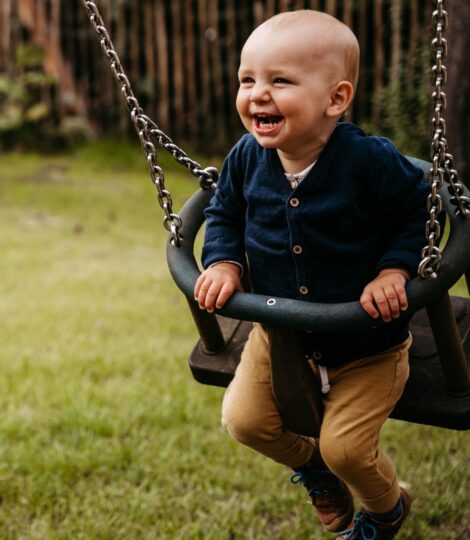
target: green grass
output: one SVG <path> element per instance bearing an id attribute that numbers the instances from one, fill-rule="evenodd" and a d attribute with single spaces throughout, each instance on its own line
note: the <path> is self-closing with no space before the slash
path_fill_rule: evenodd
<path id="1" fill-rule="evenodd" d="M 145 160 L 135 145 L 100 142 L 60 156 L 2 155 L 0 161 L 0 339 L 0 539 L 316 539 L 331 538 L 320 531 L 302 490 L 288 483 L 289 471 L 232 442 L 220 425 L 219 411 L 223 390 L 197 385 L 189 375 L 186 359 L 197 338 L 183 298 L 171 281 L 164 257 L 166 234 L 161 224 L 162 214 L 148 178 Z M 411 482 L 415 500 L 412 514 L 400 538 L 445 540 L 469 538 L 469 434 L 391 421 L 383 429 L 384 447 L 395 459 L 401 477 Z M 168 182 L 178 209 L 195 188 L 194 181 L 165 158 Z"/>

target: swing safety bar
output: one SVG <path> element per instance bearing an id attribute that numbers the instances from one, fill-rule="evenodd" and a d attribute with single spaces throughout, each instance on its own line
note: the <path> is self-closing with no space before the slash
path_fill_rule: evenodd
<path id="1" fill-rule="evenodd" d="M 263 323 L 269 325 L 321 332 L 339 333 L 360 331 L 382 323 L 367 315 L 358 301 L 332 304 L 308 302 L 249 293 L 236 292 L 218 313 L 226 317 Z M 440 192 L 451 223 L 449 237 L 443 253 L 439 275 L 436 279 L 426 280 L 418 277 L 411 280 L 406 287 L 410 312 L 413 313 L 425 306 L 437 301 L 470 268 L 470 220 L 455 215 L 448 191 L 444 187 Z M 167 258 L 171 274 L 177 285 L 187 297 L 190 304 L 194 303 L 193 294 L 195 284 L 200 272 L 194 256 L 194 242 L 197 234 L 204 221 L 204 210 L 213 194 L 213 190 L 199 190 L 187 202 L 181 211 L 183 226 L 181 230 L 183 241 L 180 247 L 176 248 L 168 241 Z M 431 164 L 421 160 L 410 158 L 412 162 L 427 172 Z M 469 191 L 464 186 L 464 194 L 470 196 Z M 215 326 L 217 321 L 212 317 Z"/>

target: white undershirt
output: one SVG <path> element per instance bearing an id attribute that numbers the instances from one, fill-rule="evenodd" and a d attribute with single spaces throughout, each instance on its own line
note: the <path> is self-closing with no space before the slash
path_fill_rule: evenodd
<path id="1" fill-rule="evenodd" d="M 299 173 L 288 173 L 284 171 L 286 178 L 290 184 L 293 190 L 294 189 L 295 189 L 310 171 L 313 167 L 315 165 L 316 161 L 312 163 Z"/>

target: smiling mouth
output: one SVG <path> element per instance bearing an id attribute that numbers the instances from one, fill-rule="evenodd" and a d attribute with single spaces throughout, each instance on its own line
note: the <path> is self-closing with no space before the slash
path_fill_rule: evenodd
<path id="1" fill-rule="evenodd" d="M 282 116 L 274 115 L 270 115 L 254 114 L 255 123 L 257 128 L 272 128 L 276 126 L 283 118 Z"/>

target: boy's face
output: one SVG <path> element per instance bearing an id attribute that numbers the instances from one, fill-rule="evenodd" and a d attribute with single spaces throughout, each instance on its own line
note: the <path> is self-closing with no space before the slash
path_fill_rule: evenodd
<path id="1" fill-rule="evenodd" d="M 291 154 L 299 154 L 308 152 L 310 147 L 323 140 L 331 124 L 331 119 L 326 112 L 330 103 L 332 91 L 337 81 L 330 62 L 321 61 L 315 51 L 313 40 L 284 29 L 279 32 L 268 29 L 263 29 L 251 35 L 242 52 L 239 73 L 240 85 L 236 102 L 237 110 L 246 129 L 256 138 L 260 145 L 266 148 L 275 148 L 279 151 Z"/>

